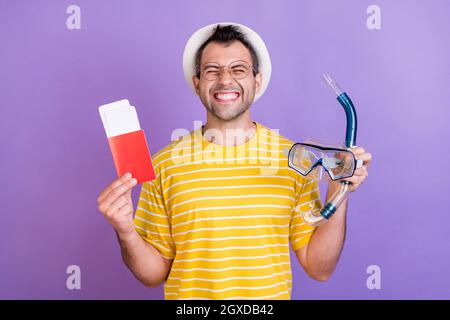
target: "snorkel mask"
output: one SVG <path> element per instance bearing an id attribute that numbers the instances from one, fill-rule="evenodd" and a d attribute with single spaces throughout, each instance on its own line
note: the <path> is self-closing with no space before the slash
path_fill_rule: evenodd
<path id="1" fill-rule="evenodd" d="M 324 180 L 324 170 L 330 179 L 334 181 L 351 177 L 359 164 L 354 155 L 350 150 L 337 147 L 330 147 L 312 142 L 307 142 L 303 143 L 297 143 L 292 146 L 288 158 L 290 167 L 307 178 L 314 180 Z"/>
<path id="2" fill-rule="evenodd" d="M 336 94 L 338 101 L 345 111 L 347 120 L 345 143 L 346 148 L 326 146 L 322 144 L 305 142 L 306 143 L 295 143 L 288 152 L 288 163 L 290 167 L 307 178 L 315 180 L 321 180 L 325 172 L 331 180 L 336 181 L 353 176 L 355 170 L 362 165 L 362 160 L 356 160 L 354 155 L 348 148 L 356 146 L 357 120 L 356 112 L 352 102 L 346 93 L 341 90 L 340 88 L 329 75 L 324 75 L 323 77 Z M 305 222 L 311 225 L 318 225 L 329 219 L 335 212 L 344 199 L 348 198 L 350 181 L 342 181 L 339 188 L 331 197 L 320 210 L 302 212 Z"/>

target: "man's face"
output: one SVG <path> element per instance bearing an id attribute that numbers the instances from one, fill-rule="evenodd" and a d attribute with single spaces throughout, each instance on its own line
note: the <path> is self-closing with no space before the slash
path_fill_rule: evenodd
<path id="1" fill-rule="evenodd" d="M 226 121 L 230 121 L 238 117 L 246 111 L 253 102 L 255 94 L 260 90 L 261 80 L 261 74 L 253 75 L 253 70 L 250 70 L 247 76 L 242 79 L 234 79 L 229 72 L 229 68 L 221 68 L 219 76 L 216 80 L 208 80 L 201 78 L 193 77 L 194 84 L 196 91 L 207 110 L 217 118 Z M 252 66 L 252 60 L 249 50 L 238 40 L 228 44 L 224 44 L 216 42 L 210 42 L 203 50 L 200 66 L 202 71 L 202 67 L 215 64 L 222 66 L 229 66 L 231 62 L 240 61 L 244 61 L 250 66 Z"/>

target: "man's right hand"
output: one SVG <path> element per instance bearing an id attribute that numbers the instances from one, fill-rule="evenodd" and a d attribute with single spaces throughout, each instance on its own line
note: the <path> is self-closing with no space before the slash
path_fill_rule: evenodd
<path id="1" fill-rule="evenodd" d="M 98 207 L 99 211 L 105 216 L 108 221 L 113 227 L 120 237 L 125 237 L 132 234 L 135 231 L 133 219 L 133 204 L 131 195 L 132 193 L 132 188 L 136 185 L 137 181 L 130 173 L 127 173 L 110 184 L 102 191 L 97 199 Z"/>

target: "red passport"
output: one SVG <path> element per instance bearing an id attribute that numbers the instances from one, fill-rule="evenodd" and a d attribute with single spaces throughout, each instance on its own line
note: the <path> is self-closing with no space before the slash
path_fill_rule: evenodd
<path id="1" fill-rule="evenodd" d="M 116 169 L 117 173 L 119 177 L 129 172 L 137 179 L 138 184 L 146 182 L 155 179 L 155 173 L 152 165 L 150 152 L 148 148 L 144 130 L 141 130 L 130 132 L 124 134 L 108 137 L 109 143 Z"/>

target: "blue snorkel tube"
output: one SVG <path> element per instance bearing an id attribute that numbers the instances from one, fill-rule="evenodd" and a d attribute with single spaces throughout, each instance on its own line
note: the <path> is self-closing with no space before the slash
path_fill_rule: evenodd
<path id="1" fill-rule="evenodd" d="M 323 77 L 336 94 L 339 104 L 343 107 L 346 114 L 347 125 L 346 127 L 345 146 L 348 148 L 352 147 L 356 145 L 357 125 L 357 118 L 356 111 L 352 102 L 347 93 L 342 90 L 330 76 L 325 74 Z M 351 183 L 347 181 L 341 181 L 340 187 L 323 206 L 320 210 L 320 215 L 315 212 L 308 211 L 303 214 L 304 220 L 311 225 L 317 225 L 325 219 L 327 220 L 331 218 L 339 206 L 348 196 L 350 192 L 349 189 Z"/>

